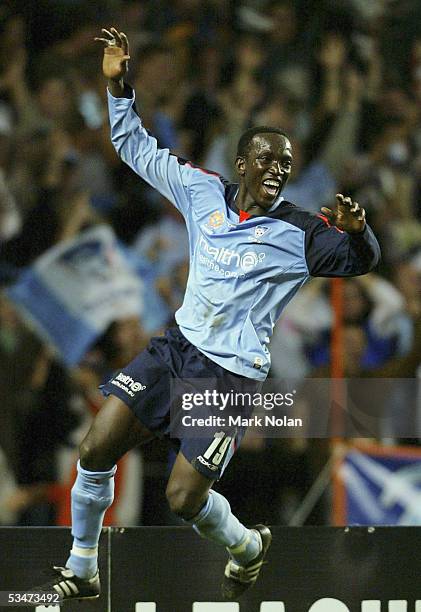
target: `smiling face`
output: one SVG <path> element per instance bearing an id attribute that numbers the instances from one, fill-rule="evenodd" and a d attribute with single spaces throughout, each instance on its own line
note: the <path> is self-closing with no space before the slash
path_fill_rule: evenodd
<path id="1" fill-rule="evenodd" d="M 256 134 L 251 141 L 246 155 L 237 157 L 236 163 L 237 171 L 240 177 L 240 189 L 246 193 L 245 204 L 252 201 L 254 205 L 264 211 L 270 209 L 278 197 L 290 176 L 292 163 L 292 149 L 290 141 L 283 135 L 276 133 L 269 132 Z"/>

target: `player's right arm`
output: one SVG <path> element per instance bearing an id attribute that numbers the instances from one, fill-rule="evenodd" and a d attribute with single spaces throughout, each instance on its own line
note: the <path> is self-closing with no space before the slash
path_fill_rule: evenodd
<path id="1" fill-rule="evenodd" d="M 120 158 L 132 168 L 135 172 L 176 206 L 184 215 L 190 205 L 189 192 L 189 186 L 193 169 L 190 165 L 182 162 L 167 149 L 160 149 L 156 139 L 144 128 L 135 108 L 135 95 L 131 87 L 123 82 L 128 69 L 129 51 L 129 45 L 127 37 L 123 32 L 118 32 L 114 27 L 109 30 L 102 29 L 103 37 L 94 39 L 104 42 L 103 73 L 108 80 L 108 104 L 111 129 L 111 140 Z"/>

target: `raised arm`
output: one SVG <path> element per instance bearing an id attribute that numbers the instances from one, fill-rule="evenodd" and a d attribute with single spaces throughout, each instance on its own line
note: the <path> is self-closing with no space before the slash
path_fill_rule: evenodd
<path id="1" fill-rule="evenodd" d="M 102 28 L 103 37 L 96 37 L 95 40 L 105 43 L 102 68 L 104 76 L 108 79 L 108 89 L 114 97 L 124 97 L 124 78 L 128 71 L 128 62 L 130 58 L 129 51 L 129 43 L 126 35 L 122 32 L 119 33 L 113 26 L 109 30 Z"/>
<path id="2" fill-rule="evenodd" d="M 103 74 L 108 80 L 108 102 L 111 131 L 111 140 L 120 158 L 142 178 L 169 200 L 185 215 L 190 205 L 189 188 L 192 175 L 195 171 L 188 163 L 171 154 L 169 150 L 159 148 L 157 141 L 143 126 L 135 107 L 135 94 L 131 87 L 123 81 L 128 69 L 129 53 L 129 43 L 126 35 L 112 27 L 102 30 L 103 36 L 95 39 L 104 43 Z"/>
<path id="3" fill-rule="evenodd" d="M 312 216 L 306 229 L 306 258 L 309 271 L 312 276 L 329 277 L 343 277 L 363 275 L 373 270 L 380 260 L 380 248 L 374 234 L 365 221 L 365 211 L 348 197 L 338 193 L 334 209 L 325 207 L 321 209 L 323 214 Z"/>

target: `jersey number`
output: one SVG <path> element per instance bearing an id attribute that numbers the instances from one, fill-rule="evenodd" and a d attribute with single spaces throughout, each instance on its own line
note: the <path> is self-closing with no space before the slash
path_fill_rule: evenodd
<path id="1" fill-rule="evenodd" d="M 204 459 L 210 460 L 213 465 L 219 466 L 227 451 L 233 438 L 220 433 L 214 433 L 214 439 L 208 448 L 203 455 Z"/>

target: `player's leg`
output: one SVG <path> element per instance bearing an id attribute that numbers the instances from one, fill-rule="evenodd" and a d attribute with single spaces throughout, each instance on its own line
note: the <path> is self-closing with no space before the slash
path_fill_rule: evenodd
<path id="1" fill-rule="evenodd" d="M 196 532 L 203 537 L 213 541 L 226 547 L 230 555 L 230 560 L 227 566 L 223 587 L 223 593 L 226 599 L 232 599 L 239 596 L 250 586 L 254 583 L 260 571 L 264 557 L 272 539 L 269 530 L 263 526 L 251 529 L 246 528 L 231 511 L 228 500 L 217 492 L 210 490 L 215 480 L 197 471 L 181 452 L 179 452 L 168 483 L 166 494 L 171 510 L 176 514 L 192 525 Z M 233 573 L 234 579 L 230 578 Z"/>
<path id="2" fill-rule="evenodd" d="M 66 564 L 78 576 L 86 579 L 92 577 L 97 571 L 98 542 L 105 513 L 114 500 L 114 477 L 117 461 L 129 450 L 153 438 L 153 434 L 144 427 L 125 403 L 115 396 L 110 396 L 96 417 L 87 435 L 80 446 L 80 460 L 78 464 L 78 475 L 72 490 L 72 534 L 74 539 L 71 553 Z"/>
<path id="3" fill-rule="evenodd" d="M 64 599 L 86 599 L 98 597 L 100 590 L 98 570 L 98 543 L 104 516 L 114 497 L 114 477 L 117 462 L 127 451 L 153 438 L 153 434 L 142 425 L 128 406 L 116 396 L 110 396 L 96 416 L 90 429 L 80 447 L 80 460 L 78 464 L 78 474 L 71 493 L 72 526 L 73 544 L 71 552 L 64 568 L 58 567 L 54 569 L 55 578 L 40 587 L 42 591 L 55 589 Z"/>
<path id="4" fill-rule="evenodd" d="M 247 562 L 260 552 L 260 539 L 255 533 L 248 529 L 232 514 L 229 503 L 225 497 L 210 489 L 215 481 L 208 478 L 195 469 L 180 452 L 173 467 L 168 484 L 166 493 L 170 508 L 173 512 L 191 524 L 200 535 L 227 547 L 239 562 Z"/>

